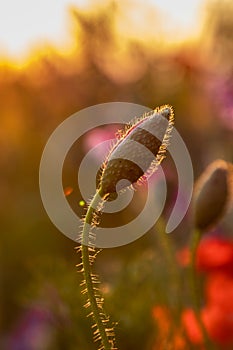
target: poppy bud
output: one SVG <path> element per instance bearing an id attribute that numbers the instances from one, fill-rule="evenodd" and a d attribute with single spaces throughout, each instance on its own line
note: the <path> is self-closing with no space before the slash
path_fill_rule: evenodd
<path id="1" fill-rule="evenodd" d="M 223 160 L 216 160 L 208 166 L 197 181 L 194 196 L 194 218 L 195 226 L 200 229 L 203 230 L 217 223 L 226 212 L 231 202 L 232 196 L 232 188 L 233 172 L 232 165 Z"/>
<path id="2" fill-rule="evenodd" d="M 174 115 L 172 107 L 166 105 L 144 115 L 128 128 L 122 136 L 118 140 L 116 144 L 110 152 L 102 168 L 102 173 L 97 187 L 101 189 L 101 196 L 111 195 L 113 198 L 117 191 L 116 187 L 120 180 L 129 180 L 126 182 L 121 182 L 119 189 L 123 189 L 129 186 L 129 183 L 134 184 L 141 180 L 144 175 L 150 174 L 155 170 L 157 165 L 161 162 L 164 156 L 173 124 Z"/>

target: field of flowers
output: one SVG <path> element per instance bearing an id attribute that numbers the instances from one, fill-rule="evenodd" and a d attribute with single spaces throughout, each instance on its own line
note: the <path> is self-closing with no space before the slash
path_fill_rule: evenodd
<path id="1" fill-rule="evenodd" d="M 76 45 L 72 53 L 64 54 L 51 47 L 34 54 L 24 65 L 17 67 L 10 62 L 0 62 L 0 108 L 1 124 L 0 133 L 1 155 L 0 159 L 1 173 L 0 192 L 1 196 L 0 291 L 0 348 L 4 350 L 90 350 L 98 349 L 99 343 L 93 343 L 92 321 L 84 307 L 86 300 L 79 287 L 83 277 L 76 267 L 81 261 L 78 245 L 60 233 L 48 218 L 40 198 L 38 174 L 42 151 L 51 133 L 64 120 L 77 111 L 96 104 L 119 101 L 139 104 L 152 108 L 166 104 L 172 105 L 175 113 L 175 125 L 190 152 L 196 184 L 192 204 L 180 225 L 169 235 L 164 234 L 164 225 L 175 203 L 177 191 L 177 173 L 169 153 L 162 164 L 166 177 L 168 193 L 162 217 L 149 232 L 133 243 L 121 247 L 105 249 L 97 256 L 93 269 L 101 278 L 100 290 L 105 300 L 105 307 L 115 328 L 116 348 L 123 350 L 137 350 L 233 349 L 233 222 L 232 217 L 233 183 L 233 95 L 233 4 L 229 1 L 215 1 L 207 10 L 201 36 L 195 40 L 168 46 L 159 42 L 144 41 L 120 36 L 116 29 L 118 18 L 116 6 L 107 6 L 98 11 L 84 12 L 74 8 L 71 17 Z M 64 164 L 63 184 L 67 200 L 80 218 L 86 211 L 86 206 L 79 205 L 82 198 L 77 182 L 77 169 L 87 151 L 103 140 L 113 137 L 118 127 L 111 125 L 97 128 L 84 135 L 75 143 Z M 134 201 L 124 210 L 116 214 L 103 214 L 103 226 L 110 227 L 128 222 L 138 214 L 147 193 L 143 185 L 135 194 Z M 215 161 L 212 172 L 206 168 Z M 207 171 L 205 180 L 199 176 Z M 155 186 L 160 180 L 155 176 Z M 216 163 L 216 159 L 224 160 Z"/>

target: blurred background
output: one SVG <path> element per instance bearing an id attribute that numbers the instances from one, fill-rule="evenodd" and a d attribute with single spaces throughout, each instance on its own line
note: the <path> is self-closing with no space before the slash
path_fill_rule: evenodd
<path id="1" fill-rule="evenodd" d="M 233 3 L 229 0 L 189 1 L 131 0 L 121 1 L 38 1 L 0 2 L 0 140 L 1 150 L 0 215 L 1 219 L 0 252 L 0 348 L 5 350 L 96 349 L 92 341 L 91 322 L 82 306 L 84 302 L 79 286 L 82 279 L 75 266 L 81 260 L 75 249 L 76 244 L 61 234 L 50 221 L 41 202 L 38 183 L 38 172 L 41 154 L 49 136 L 60 123 L 72 114 L 86 107 L 105 102 L 120 101 L 136 103 L 152 108 L 168 103 L 175 107 L 176 127 L 183 138 L 192 158 L 195 178 L 199 176 L 207 164 L 217 158 L 233 161 Z M 117 322 L 116 332 L 120 349 L 166 349 L 163 330 L 170 324 L 159 306 L 173 304 L 170 286 L 164 268 L 165 261 L 154 228 L 149 233 L 134 243 L 123 247 L 104 250 L 97 258 L 96 269 L 101 276 L 103 292 L 106 298 L 106 307 L 113 320 Z M 99 128 L 92 136 L 84 135 L 77 143 L 68 157 L 63 180 L 65 192 L 72 206 L 80 217 L 85 210 L 79 204 L 82 199 L 76 181 L 77 168 L 86 152 L 97 140 L 114 135 L 114 128 Z M 164 164 L 168 187 L 168 196 L 164 214 L 166 218 L 174 203 L 177 181 L 172 160 L 168 157 Z M 188 244 L 190 233 L 190 213 L 170 237 L 177 254 Z M 117 223 L 124 222 L 135 215 L 135 206 L 131 205 L 124 212 L 105 220 Z M 229 217 L 214 234 L 221 234 L 228 238 L 232 236 L 232 224 Z M 189 305 L 189 298 L 185 288 L 180 287 L 180 294 L 185 305 Z M 174 345 L 174 349 L 181 349 L 182 345 Z M 163 323 L 158 323 L 157 316 Z"/>

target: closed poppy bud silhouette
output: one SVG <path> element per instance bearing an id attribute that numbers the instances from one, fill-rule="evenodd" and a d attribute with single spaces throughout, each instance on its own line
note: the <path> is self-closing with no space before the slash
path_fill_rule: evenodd
<path id="1" fill-rule="evenodd" d="M 194 195 L 194 222 L 196 227 L 202 230 L 204 230 L 216 224 L 223 216 L 226 212 L 230 206 L 232 202 L 232 190 L 233 170 L 233 165 L 223 160 L 216 160 L 208 166 L 197 181 L 195 190 Z"/>
<path id="2" fill-rule="evenodd" d="M 150 112 L 137 119 L 134 124 L 127 128 L 125 132 L 119 137 L 115 145 L 110 152 L 102 167 L 101 174 L 97 180 L 97 187 L 102 196 L 111 195 L 112 199 L 117 191 L 125 188 L 142 180 L 144 176 L 149 175 L 155 170 L 157 165 L 161 162 L 164 157 L 169 138 L 173 124 L 174 116 L 172 106 L 165 105 Z M 117 183 L 119 187 L 117 189 Z"/>

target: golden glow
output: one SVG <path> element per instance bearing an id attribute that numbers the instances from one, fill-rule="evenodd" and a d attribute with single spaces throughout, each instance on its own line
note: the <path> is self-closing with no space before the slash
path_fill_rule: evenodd
<path id="1" fill-rule="evenodd" d="M 31 60 L 40 47 L 40 52 L 46 52 L 52 44 L 55 49 L 65 55 L 69 55 L 75 45 L 74 41 L 70 32 L 72 19 L 70 17 L 69 9 L 71 4 L 69 0 L 58 0 L 36 2 L 28 0 L 23 0 L 19 2 L 11 0 L 0 3 L 0 56 L 2 63 L 21 68 L 27 59 Z M 197 35 L 200 28 L 200 18 L 199 11 L 204 0 L 178 0 L 173 2 L 169 0 L 128 0 L 123 2 L 117 2 L 117 20 L 116 27 L 120 35 L 138 39 L 152 43 L 157 42 L 166 43 L 172 43 L 192 37 Z M 77 0 L 72 2 L 72 6 L 89 11 L 103 7 L 110 3 L 110 0 Z"/>

